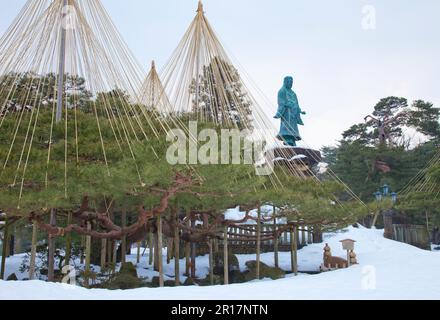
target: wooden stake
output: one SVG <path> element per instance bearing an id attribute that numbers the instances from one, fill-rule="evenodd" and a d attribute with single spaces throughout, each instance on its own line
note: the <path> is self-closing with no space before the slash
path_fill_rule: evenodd
<path id="1" fill-rule="evenodd" d="M 32 233 L 31 255 L 30 259 L 29 276 L 29 280 L 33 280 L 35 276 L 36 259 L 37 243 L 37 231 L 38 231 L 36 222 L 33 222 Z"/>
<path id="2" fill-rule="evenodd" d="M 70 264 L 71 250 L 72 244 L 72 240 L 71 233 L 67 233 L 65 237 L 66 245 L 65 260 L 64 264 L 65 266 L 69 266 Z M 72 222 L 72 212 L 69 212 L 68 215 L 67 222 L 67 226 L 69 226 Z"/>
<path id="3" fill-rule="evenodd" d="M 159 283 L 160 287 L 164 287 L 164 281 L 163 266 L 162 247 L 162 217 L 159 215 L 157 219 L 158 229 L 158 246 L 157 246 L 159 257 L 158 265 L 159 269 Z"/>
<path id="4" fill-rule="evenodd" d="M 228 226 L 226 226 L 224 230 L 224 238 L 223 242 L 224 250 L 224 284 L 227 285 L 229 284 L 229 273 L 228 250 Z"/>
<path id="5" fill-rule="evenodd" d="M 261 206 L 259 206 L 258 209 L 257 229 L 257 237 L 256 256 L 256 263 L 257 261 L 256 270 L 256 279 L 260 279 L 260 265 L 261 245 Z"/>
<path id="6" fill-rule="evenodd" d="M 54 282 L 54 266 L 55 260 L 54 262 L 55 248 L 55 238 L 50 235 L 49 234 L 48 245 L 48 281 L 50 282 Z M 50 216 L 50 223 L 52 226 L 56 226 L 56 210 L 52 208 Z"/>

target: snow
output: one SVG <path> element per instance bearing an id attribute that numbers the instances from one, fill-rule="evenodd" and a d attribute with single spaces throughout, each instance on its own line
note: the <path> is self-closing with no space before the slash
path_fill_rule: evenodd
<path id="1" fill-rule="evenodd" d="M 74 300 L 78 299 L 167 300 L 265 300 L 284 299 L 291 300 L 314 299 L 440 299 L 440 278 L 437 273 L 440 268 L 440 255 L 436 252 L 425 251 L 405 244 L 383 238 L 383 230 L 373 230 L 351 227 L 343 232 L 325 235 L 325 242 L 331 246 L 333 255 L 341 257 L 346 256 L 339 241 L 348 238 L 356 240 L 355 249 L 360 264 L 344 269 L 312 275 L 300 273 L 297 277 L 289 275 L 284 279 L 274 281 L 266 279 L 247 283 L 226 286 L 200 287 L 196 286 L 171 288 L 144 288 L 122 291 L 112 291 L 96 289 L 90 290 L 74 286 L 36 281 L 0 282 L 0 300 L 18 299 L 22 300 L 37 299 L 61 299 Z M 324 244 L 314 244 L 301 249 L 298 256 L 300 271 L 317 271 L 321 263 Z M 208 271 L 208 256 L 197 258 L 198 276 L 205 276 Z M 150 277 L 155 274 L 147 265 L 147 256 L 143 256 L 138 269 L 141 276 Z M 21 263 L 20 257 L 13 257 L 7 260 L 7 276 Z M 280 253 L 280 267 L 290 271 L 290 253 Z M 246 261 L 255 259 L 255 255 L 239 255 L 240 268 L 244 270 Z M 262 254 L 262 262 L 273 266 L 273 253 Z M 173 262 L 169 265 L 164 264 L 165 275 L 173 275 Z M 131 255 L 128 260 L 135 261 L 135 255 Z M 184 261 L 180 263 L 183 270 Z"/>

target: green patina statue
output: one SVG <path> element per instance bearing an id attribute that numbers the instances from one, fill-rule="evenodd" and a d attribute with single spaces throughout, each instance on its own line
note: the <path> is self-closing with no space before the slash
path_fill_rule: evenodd
<path id="1" fill-rule="evenodd" d="M 298 125 L 304 125 L 300 115 L 305 115 L 306 113 L 302 111 L 299 105 L 297 96 L 292 89 L 293 83 L 293 77 L 285 77 L 284 82 L 283 88 L 279 91 L 278 96 L 278 106 L 279 106 L 277 114 L 275 115 L 275 119 L 281 119 L 281 126 L 280 131 L 277 137 L 279 140 L 283 141 L 285 145 L 292 146 L 296 146 L 296 142 L 302 140 L 302 139 L 299 133 Z"/>

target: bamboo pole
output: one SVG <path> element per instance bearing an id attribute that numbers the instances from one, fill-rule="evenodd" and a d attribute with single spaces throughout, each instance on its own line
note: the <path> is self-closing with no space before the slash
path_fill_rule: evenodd
<path id="1" fill-rule="evenodd" d="M 257 228 L 257 237 L 256 256 L 256 263 L 257 261 L 256 270 L 256 279 L 260 279 L 260 268 L 261 248 L 261 206 L 259 205 L 258 209 Z"/>
<path id="2" fill-rule="evenodd" d="M 33 222 L 32 231 L 32 235 L 31 254 L 30 259 L 29 276 L 29 280 L 33 280 L 35 276 L 36 259 L 37 243 L 37 223 L 35 222 Z"/>
<path id="3" fill-rule="evenodd" d="M 177 223 L 175 224 L 174 233 L 174 243 L 175 251 L 174 249 L 175 275 L 175 282 L 176 286 L 180 286 L 180 240 L 178 224 Z M 179 221 L 178 215 L 177 218 L 177 222 Z"/>
<path id="4" fill-rule="evenodd" d="M 228 252 L 228 226 L 225 226 L 224 231 L 224 238 L 223 242 L 224 250 L 224 284 L 227 285 L 229 284 L 229 271 Z"/>
<path id="5" fill-rule="evenodd" d="M 55 260 L 54 262 L 55 248 L 55 239 L 56 238 L 51 235 L 49 235 L 48 244 L 48 281 L 52 283 L 55 279 L 54 278 L 54 266 Z M 52 226 L 56 226 L 56 210 L 52 208 L 50 216 L 50 223 Z"/>
<path id="6" fill-rule="evenodd" d="M 64 264 L 65 266 L 69 266 L 70 264 L 71 250 L 72 244 L 72 240 L 71 233 L 67 233 L 65 237 L 66 245 L 65 260 Z M 67 222 L 67 226 L 69 226 L 72 222 L 72 212 L 70 212 L 68 213 Z"/>
<path id="7" fill-rule="evenodd" d="M 85 267 L 85 272 L 86 274 L 85 279 L 86 283 L 86 287 L 89 287 L 89 279 L 91 268 L 90 269 L 91 259 L 91 236 L 86 236 L 86 248 Z M 90 233 L 91 229 L 91 223 L 89 222 L 87 222 L 87 229 Z"/>
<path id="8" fill-rule="evenodd" d="M 157 246 L 159 257 L 158 265 L 159 269 L 159 285 L 160 287 L 164 287 L 164 281 L 163 266 L 162 247 L 162 217 L 159 215 L 157 219 L 158 229 L 158 244 Z"/>
<path id="9" fill-rule="evenodd" d="M 5 275 L 6 261 L 7 253 L 6 255 L 7 248 L 7 244 L 9 236 L 9 226 L 7 221 L 6 220 L 4 227 L 4 236 L 2 250 L 1 270 L 0 271 L 0 280 L 5 280 Z"/>

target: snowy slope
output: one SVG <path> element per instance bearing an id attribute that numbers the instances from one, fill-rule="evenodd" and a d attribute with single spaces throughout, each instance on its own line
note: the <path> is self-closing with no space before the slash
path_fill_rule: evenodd
<path id="1" fill-rule="evenodd" d="M 360 264 L 347 269 L 313 275 L 302 274 L 296 277 L 292 276 L 277 281 L 265 280 L 227 286 L 162 288 L 156 289 L 146 288 L 124 291 L 90 290 L 67 285 L 47 283 L 39 281 L 9 282 L 0 282 L 0 299 L 160 299 L 195 300 L 218 299 L 247 300 L 269 299 L 287 299 L 291 300 L 306 299 L 440 299 L 440 278 L 438 274 L 440 267 L 440 255 L 435 252 L 424 251 L 414 247 L 382 238 L 384 231 L 349 228 L 347 232 L 336 234 L 326 235 L 326 240 L 332 248 L 333 255 L 346 257 L 339 241 L 346 238 L 356 239 L 356 251 Z M 323 244 L 310 245 L 299 252 L 299 270 L 316 271 L 322 261 Z M 290 269 L 290 258 L 288 253 L 283 253 L 280 258 L 281 268 Z M 207 257 L 202 257 L 198 263 L 201 275 L 207 272 Z M 268 264 L 273 264 L 273 254 L 264 254 L 262 260 Z M 255 258 L 251 255 L 238 257 L 242 268 L 245 262 Z M 172 264 L 168 269 L 172 271 Z"/>

